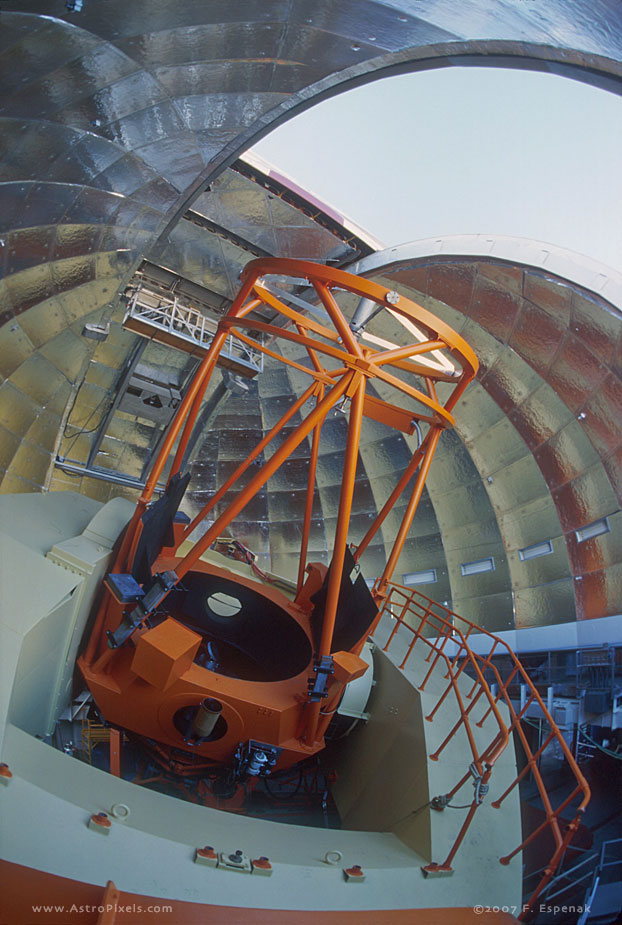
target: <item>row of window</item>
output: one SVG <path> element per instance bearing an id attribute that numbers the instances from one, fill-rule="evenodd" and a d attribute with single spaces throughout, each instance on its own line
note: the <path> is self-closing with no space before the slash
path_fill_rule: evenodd
<path id="1" fill-rule="evenodd" d="M 610 531 L 609 519 L 605 517 L 575 531 L 576 541 L 580 543 Z M 465 577 L 495 570 L 495 558 L 491 556 L 477 560 L 460 564 L 461 575 Z M 530 545 L 518 550 L 521 561 L 527 561 L 553 553 L 553 544 L 551 540 L 541 542 Z M 402 584 L 407 586 L 431 584 L 437 582 L 437 570 L 433 568 L 402 575 Z M 375 579 L 368 579 L 367 583 L 370 588 L 373 586 Z"/>

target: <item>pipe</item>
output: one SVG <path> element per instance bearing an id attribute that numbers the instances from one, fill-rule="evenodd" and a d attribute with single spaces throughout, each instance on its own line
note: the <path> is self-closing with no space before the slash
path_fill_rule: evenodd
<path id="1" fill-rule="evenodd" d="M 309 467 L 307 490 L 302 535 L 297 582 L 297 595 L 300 594 L 304 581 L 309 536 L 313 505 L 320 442 L 322 425 L 321 420 L 314 429 Z M 324 386 L 321 384 L 318 400 L 322 399 L 324 395 Z"/>
<path id="2" fill-rule="evenodd" d="M 285 426 L 289 421 L 304 405 L 313 395 L 318 386 L 315 380 L 296 401 L 290 407 L 281 418 L 271 429 L 243 462 L 237 467 L 235 471 L 221 486 L 199 512 L 184 531 L 182 539 L 187 539 L 196 527 L 207 515 L 252 463 L 257 459 L 272 440 Z"/>
<path id="3" fill-rule="evenodd" d="M 193 719 L 192 728 L 192 733 L 195 737 L 204 739 L 209 737 L 212 733 L 222 713 L 223 707 L 221 702 L 213 698 L 206 698 L 198 707 Z"/>
<path id="4" fill-rule="evenodd" d="M 331 650 L 340 592 L 355 481 L 366 386 L 366 379 L 361 376 L 356 388 L 352 401 L 344 462 L 344 469 L 336 529 L 322 625 L 321 636 L 316 658 L 318 664 L 323 656 L 329 655 Z M 307 706 L 308 715 L 304 737 L 307 745 L 312 745 L 318 739 L 318 727 L 321 702 L 316 700 Z"/>
<path id="5" fill-rule="evenodd" d="M 358 335 L 377 311 L 384 307 L 378 305 L 375 300 L 363 296 L 360 300 L 350 323 L 350 328 L 355 335 Z"/>
<path id="6" fill-rule="evenodd" d="M 316 406 L 305 419 L 261 468 L 246 486 L 237 496 L 176 567 L 176 572 L 179 581 L 188 572 L 214 540 L 224 530 L 284 461 L 342 397 L 351 383 L 354 373 L 345 375 Z"/>
<path id="7" fill-rule="evenodd" d="M 432 428 L 428 434 L 429 442 L 417 476 L 413 492 L 405 513 L 390 555 L 378 585 L 378 591 L 383 593 L 391 578 L 404 545 L 420 500 L 430 466 L 441 432 L 441 428 Z"/>

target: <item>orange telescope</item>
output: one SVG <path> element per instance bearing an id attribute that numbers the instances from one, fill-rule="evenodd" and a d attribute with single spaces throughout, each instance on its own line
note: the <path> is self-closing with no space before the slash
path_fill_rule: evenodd
<path id="1" fill-rule="evenodd" d="M 287 767 L 323 749 L 325 732 L 348 683 L 364 674 L 363 645 L 377 622 L 378 608 L 406 540 L 442 429 L 454 425 L 453 409 L 478 368 L 476 357 L 467 343 L 433 314 L 397 292 L 336 269 L 297 260 L 259 259 L 246 265 L 239 293 L 218 327 L 210 346 L 176 414 L 124 536 L 113 569 L 105 579 L 103 596 L 79 667 L 105 720 L 145 738 L 167 764 L 195 773 L 222 764 L 237 781 Z M 220 352 L 231 334 L 248 346 L 309 376 L 309 386 L 213 496 L 192 522 L 177 512 L 190 477 L 179 470 Z M 297 581 L 290 594 L 255 572 L 237 569 L 209 549 L 274 473 L 307 437 L 312 438 Z M 350 545 L 348 534 L 362 421 L 365 416 L 407 434 L 420 435 L 410 462 L 359 545 Z M 342 482 L 330 567 L 306 561 L 322 424 L 336 406 L 349 413 Z M 359 559 L 412 480 L 403 518 L 383 572 L 370 592 L 358 568 Z M 302 419 L 213 520 L 213 510 L 298 412 Z M 366 323 L 384 311 L 400 323 L 413 342 L 401 347 L 365 332 Z M 153 503 L 153 492 L 174 450 L 166 492 Z M 306 311 L 291 290 L 294 282 L 317 303 Z M 197 541 L 189 539 L 204 522 L 210 523 Z"/>

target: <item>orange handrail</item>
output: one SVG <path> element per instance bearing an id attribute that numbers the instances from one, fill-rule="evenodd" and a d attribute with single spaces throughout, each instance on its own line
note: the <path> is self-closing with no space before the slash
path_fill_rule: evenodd
<path id="1" fill-rule="evenodd" d="M 481 785 L 487 786 L 496 761 L 508 742 L 509 733 L 515 731 L 525 752 L 527 763 L 504 792 L 493 800 L 491 805 L 497 809 L 528 772 L 533 776 L 547 819 L 498 861 L 505 865 L 548 827 L 554 837 L 555 849 L 534 891 L 524 904 L 520 921 L 530 921 L 537 900 L 558 868 L 590 799 L 590 789 L 563 737 L 536 688 L 517 656 L 505 641 L 429 598 L 417 590 L 389 582 L 383 594 L 378 580 L 375 590 L 381 617 L 389 613 L 396 621 L 382 650 L 388 650 L 399 631 L 405 629 L 413 636 L 399 667 L 404 670 L 417 641 L 422 641 L 430 650 L 425 662 L 434 659 L 418 689 L 423 690 L 440 658 L 446 664 L 449 684 L 426 719 L 432 721 L 436 712 L 452 691 L 457 709 L 456 722 L 444 741 L 429 758 L 436 760 L 461 727 L 465 729 Z M 572 792 L 554 809 L 538 766 L 539 758 L 554 741 L 558 744 L 577 783 Z M 534 754 L 520 722 L 532 703 L 536 703 L 551 730 Z M 480 729 L 491 713 L 495 720 L 495 731 L 489 743 L 482 749 L 477 750 L 470 723 L 470 713 L 482 696 L 489 705 L 476 724 Z M 426 872 L 448 871 L 479 805 L 477 793 L 445 862 L 428 864 Z M 526 684 L 529 695 L 517 712 L 509 694 L 510 683 Z M 487 655 L 476 654 L 467 642 L 473 631 L 491 640 Z M 473 685 L 465 696 L 470 702 L 466 709 L 457 682 L 467 667 L 475 674 Z M 491 658 L 502 653 L 510 658 L 511 669 L 504 681 Z M 563 833 L 560 824 L 561 813 L 579 796 L 580 800 L 574 811 L 574 817 Z M 446 797 L 447 801 L 453 797 L 474 772 L 470 769 Z M 487 670 L 493 673 L 499 691 L 493 694 L 484 676 Z M 506 727 L 497 706 L 502 700 L 509 711 L 510 724 Z M 457 648 L 451 661 L 446 651 L 448 640 Z M 423 635 L 424 627 L 438 634 L 430 638 Z M 395 616 L 391 608 L 399 608 L 399 616 Z"/>

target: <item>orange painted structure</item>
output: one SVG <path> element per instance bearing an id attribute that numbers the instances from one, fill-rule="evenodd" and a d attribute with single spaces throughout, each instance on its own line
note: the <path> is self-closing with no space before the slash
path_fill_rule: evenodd
<path id="1" fill-rule="evenodd" d="M 136 925 L 145 921 L 169 925 L 201 925 L 207 921 L 212 925 L 238 925 L 242 921 L 251 925 L 335 925 L 428 925 L 510 925 L 517 921 L 511 913 L 494 911 L 488 907 L 474 907 L 335 911 L 262 908 L 210 905 L 120 891 L 110 879 L 105 887 L 63 877 L 0 860 L 0 878 L 3 887 L 0 899 L 0 920 L 15 925 L 66 925 L 70 918 L 67 911 L 74 906 L 80 908 L 79 919 L 81 925 Z"/>
<path id="2" fill-rule="evenodd" d="M 355 564 L 412 478 L 413 484 L 399 531 L 375 591 L 375 601 L 381 602 L 411 526 L 440 434 L 454 423 L 452 411 L 479 366 L 472 350 L 452 329 L 420 306 L 392 290 L 332 268 L 301 261 L 268 259 L 252 261 L 244 268 L 240 292 L 222 321 L 166 436 L 104 587 L 103 597 L 80 668 L 105 719 L 171 749 L 183 749 L 194 768 L 214 762 L 252 761 L 252 746 L 269 746 L 272 767 L 283 768 L 323 748 L 323 736 L 347 684 L 367 669 L 360 653 L 377 620 L 377 608 L 361 578 L 356 592 L 368 618 L 345 617 L 345 598 L 357 584 Z M 146 518 L 156 486 L 174 449 L 167 490 L 173 493 L 181 475 L 179 470 L 220 352 L 230 333 L 259 351 L 310 376 L 310 385 L 190 523 L 174 523 L 174 538 L 162 541 L 140 581 L 132 578 L 151 528 Z M 240 512 L 308 435 L 313 438 L 296 591 L 290 597 L 270 584 L 228 570 L 202 558 Z M 366 416 L 408 434 L 419 433 L 420 441 L 410 464 L 357 549 L 348 545 L 348 534 L 362 420 Z M 338 405 L 350 412 L 331 568 L 306 562 L 321 429 L 327 416 Z M 375 311 L 389 311 L 414 338 L 406 347 L 366 336 L 374 346 L 363 345 L 337 298 L 369 300 Z M 187 552 L 179 548 L 299 411 L 302 415 L 308 402 L 313 406 Z M 311 293 L 323 316 L 293 308 L 300 300 L 286 291 L 293 278 Z M 204 702 L 214 702 L 218 718 L 209 736 L 198 735 L 196 718 Z M 367 383 L 376 379 L 394 399 L 388 402 L 368 393 Z M 291 345 L 306 352 L 308 366 L 290 356 Z M 135 594 L 125 597 L 118 587 L 129 579 Z M 279 291 L 268 279 L 288 281 Z M 223 613 L 233 603 L 236 614 Z"/>
<path id="3" fill-rule="evenodd" d="M 414 589 L 391 583 L 387 586 L 381 609 L 381 616 L 390 615 L 395 621 L 382 649 L 390 652 L 399 638 L 409 640 L 399 668 L 406 668 L 414 647 L 418 644 L 429 650 L 425 660 L 429 667 L 417 687 L 423 691 L 438 662 L 446 668 L 447 687 L 426 718 L 431 723 L 443 703 L 452 704 L 456 722 L 430 759 L 437 761 L 450 740 L 462 727 L 466 733 L 471 753 L 472 765 L 443 798 L 448 804 L 472 776 L 476 785 L 472 802 L 446 858 L 429 864 L 424 870 L 429 874 L 448 872 L 487 789 L 491 789 L 491 805 L 497 809 L 522 780 L 530 775 L 536 786 L 545 814 L 545 820 L 517 845 L 508 845 L 508 851 L 498 861 L 504 865 L 536 839 L 548 834 L 553 853 L 525 899 L 520 920 L 532 921 L 538 899 L 560 865 L 577 829 L 590 798 L 590 789 L 557 725 L 551 716 L 537 689 L 514 652 L 501 638 L 486 631 Z M 555 747 L 560 751 L 569 776 L 575 782 L 569 794 L 554 808 L 539 768 L 540 759 L 549 747 Z M 517 735 L 526 758 L 524 766 L 502 792 L 495 793 L 494 764 L 514 731 Z M 548 735 L 537 749 L 533 750 L 521 722 L 533 702 L 549 727 Z M 494 714 L 494 734 L 484 745 L 476 746 L 473 727 L 481 727 Z M 485 654 L 476 654 L 469 645 L 469 638 L 473 632 L 487 639 L 488 648 Z M 508 655 L 510 667 L 503 678 L 492 660 L 495 655 Z M 523 704 L 517 712 L 510 690 L 520 685 L 527 689 Z M 458 682 L 461 676 L 470 676 L 474 683 L 466 695 L 462 696 Z M 493 676 L 496 693 L 492 692 L 484 674 Z M 510 723 L 505 723 L 498 705 L 502 704 Z"/>

